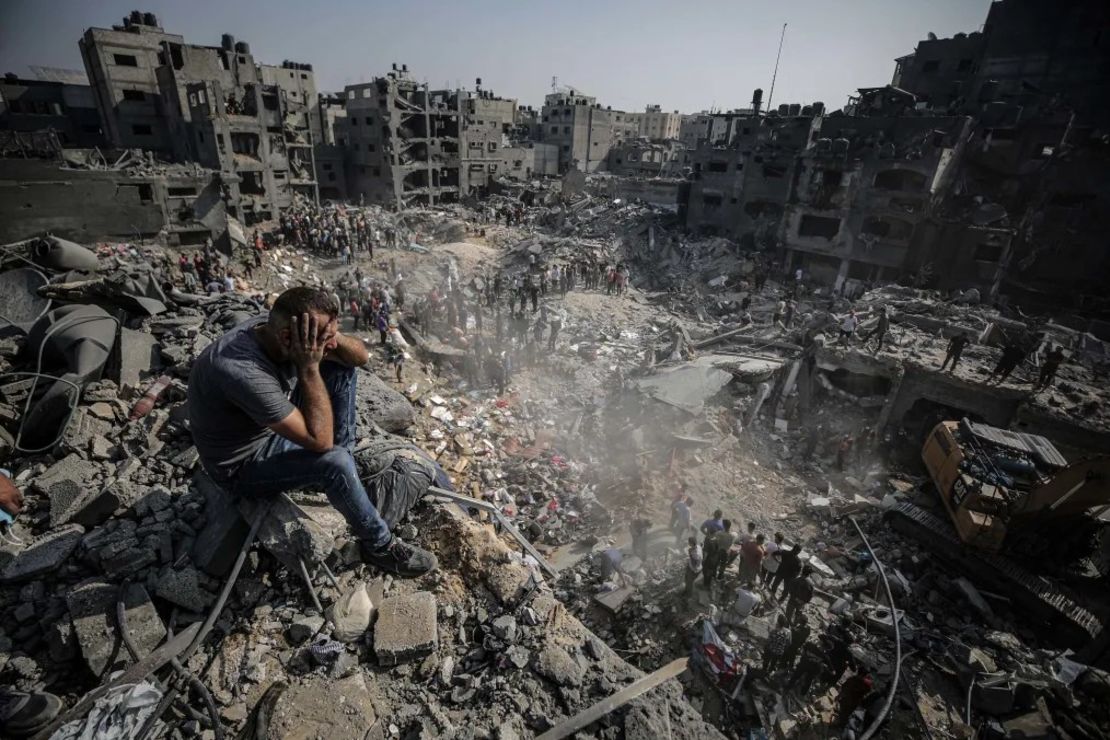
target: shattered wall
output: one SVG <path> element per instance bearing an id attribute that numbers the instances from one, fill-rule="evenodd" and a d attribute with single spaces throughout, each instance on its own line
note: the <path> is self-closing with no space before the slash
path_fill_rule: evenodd
<path id="1" fill-rule="evenodd" d="M 152 238 L 165 229 L 170 243 L 201 243 L 209 236 L 215 238 L 226 230 L 225 208 L 212 173 L 135 177 L 124 172 L 60 170 L 56 164 L 39 160 L 0 159 L 0 240 L 6 242 L 29 238 L 49 231 L 64 238 L 84 242 L 108 238 L 131 240 Z"/>
<path id="2" fill-rule="evenodd" d="M 851 279 L 862 283 L 897 279 L 910 267 L 915 250 L 931 248 L 919 226 L 930 211 L 932 201 L 951 184 L 951 171 L 970 132 L 970 119 L 961 117 L 860 117 L 844 116 L 823 118 L 814 144 L 799 157 L 793 192 L 782 223 L 781 238 L 790 268 L 800 267 L 817 282 L 839 288 Z"/>

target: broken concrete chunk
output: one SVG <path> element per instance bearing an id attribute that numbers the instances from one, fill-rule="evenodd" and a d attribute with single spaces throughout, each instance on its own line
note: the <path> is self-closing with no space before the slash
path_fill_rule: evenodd
<path id="1" fill-rule="evenodd" d="M 85 661 L 94 674 L 99 675 L 119 662 L 132 662 L 122 642 L 115 617 L 117 601 L 120 597 L 120 589 L 118 585 L 102 581 L 85 581 L 69 592 L 66 598 L 78 643 Z M 166 636 L 165 629 L 145 589 L 141 585 L 131 584 L 122 595 L 129 634 L 141 659 L 155 649 Z"/>
<path id="2" fill-rule="evenodd" d="M 437 604 L 434 595 L 429 592 L 419 592 L 412 594 L 387 598 L 381 603 L 374 636 L 374 650 L 381 665 L 392 665 L 421 658 L 433 652 L 438 646 Z"/>
<path id="3" fill-rule="evenodd" d="M 116 346 L 114 361 L 111 365 L 111 377 L 118 382 L 121 387 L 129 387 L 136 390 L 140 388 L 143 380 L 160 366 L 157 339 L 149 333 L 122 328 Z"/>
<path id="4" fill-rule="evenodd" d="M 87 495 L 86 482 L 94 478 L 99 470 L 97 465 L 82 458 L 77 453 L 72 453 L 56 463 L 35 479 L 31 485 L 50 499 L 52 526 L 58 526 L 79 500 Z"/>
<path id="5" fill-rule="evenodd" d="M 130 503 L 134 497 L 134 488 L 129 482 L 116 480 L 105 486 L 86 489 L 75 497 L 59 495 L 51 497 L 51 526 L 59 526 L 70 523 L 76 523 L 88 528 L 95 527 L 108 519 L 115 510 Z"/>
<path id="6" fill-rule="evenodd" d="M 395 390 L 373 372 L 365 372 L 358 375 L 360 405 L 367 410 L 371 420 L 387 431 L 396 433 L 405 430 L 413 424 L 415 417 L 414 408 L 405 396 Z"/>
<path id="7" fill-rule="evenodd" d="M 111 445 L 106 438 L 113 433 L 113 423 L 95 417 L 85 407 L 77 407 L 69 423 L 66 427 L 59 445 L 64 451 L 75 453 L 83 453 L 98 443 L 102 448 L 104 444 Z"/>
<path id="8" fill-rule="evenodd" d="M 159 597 L 188 610 L 199 613 L 205 611 L 215 601 L 215 596 L 201 586 L 199 573 L 195 568 L 187 567 L 179 570 L 169 570 L 158 578 L 155 593 Z"/>
<path id="9" fill-rule="evenodd" d="M 71 524 L 51 532 L 33 541 L 5 566 L 0 573 L 0 584 L 32 579 L 57 569 L 70 555 L 81 540 L 85 530 L 81 525 Z"/>
<path id="10" fill-rule="evenodd" d="M 323 617 L 317 616 L 313 616 L 301 615 L 294 620 L 286 631 L 286 635 L 290 642 L 295 645 L 299 645 L 309 639 L 323 627 L 325 621 Z"/>
<path id="11" fill-rule="evenodd" d="M 308 565 L 322 563 L 334 549 L 336 539 L 347 530 L 346 520 L 322 497 L 317 501 L 299 497 L 296 503 L 288 495 L 280 495 L 270 500 L 271 506 L 258 531 L 258 541 L 274 556 L 293 572 L 299 572 L 299 559 L 303 559 Z M 257 502 L 244 499 L 239 506 L 240 513 L 249 520 L 252 516 Z"/>
<path id="12" fill-rule="evenodd" d="M 561 686 L 577 686 L 582 682 L 585 672 L 583 666 L 571 656 L 569 652 L 560 646 L 548 642 L 541 651 L 537 654 L 534 665 L 536 672 Z"/>
<path id="13" fill-rule="evenodd" d="M 379 719 L 362 675 L 356 674 L 336 682 L 316 674 L 288 687 L 277 701 L 265 733 L 257 736 L 265 740 L 302 740 L 306 738 L 363 738 Z"/>

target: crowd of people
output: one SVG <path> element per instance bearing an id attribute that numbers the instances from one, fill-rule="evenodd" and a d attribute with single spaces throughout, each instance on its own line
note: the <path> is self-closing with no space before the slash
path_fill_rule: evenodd
<path id="1" fill-rule="evenodd" d="M 383 247 L 395 248 L 404 242 L 410 235 L 405 227 L 390 222 L 382 226 L 368 219 L 365 211 L 357 209 L 321 208 L 310 205 L 298 205 L 282 213 L 279 218 L 279 227 L 276 233 L 279 245 L 286 245 L 305 250 L 323 256 L 342 259 L 348 264 L 353 264 L 356 256 L 364 254 L 372 260 L 376 248 Z"/>
<path id="2" fill-rule="evenodd" d="M 691 605 L 707 602 L 716 606 L 721 626 L 740 626 L 753 616 L 766 617 L 772 626 L 754 676 L 774 685 L 787 686 L 799 697 L 806 697 L 812 689 L 823 690 L 839 682 L 849 672 L 841 686 L 839 712 L 844 723 L 866 699 L 870 692 L 856 692 L 857 684 L 870 686 L 870 678 L 852 657 L 848 648 L 854 642 L 852 622 L 835 618 L 818 634 L 814 634 L 808 609 L 816 591 L 801 543 L 788 544 L 784 532 L 762 533 L 754 521 L 742 528 L 724 515 L 720 509 L 696 526 L 692 519 L 692 498 L 683 491 L 672 504 L 669 525 L 675 548 L 684 548 L 684 596 Z M 633 550 L 647 538 L 647 529 L 633 521 Z M 824 617 L 814 612 L 812 616 L 819 621 Z"/>

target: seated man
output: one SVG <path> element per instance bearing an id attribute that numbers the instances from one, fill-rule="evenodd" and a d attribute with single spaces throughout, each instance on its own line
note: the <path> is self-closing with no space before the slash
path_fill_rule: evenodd
<path id="1" fill-rule="evenodd" d="M 356 438 L 356 367 L 366 363 L 369 355 L 361 340 L 338 333 L 338 307 L 325 291 L 299 286 L 281 293 L 269 314 L 244 321 L 207 347 L 195 361 L 189 380 L 188 409 L 192 433 L 204 469 L 221 486 L 235 496 L 261 497 L 311 487 L 323 489 L 334 507 L 345 517 L 356 537 L 361 541 L 366 562 L 403 577 L 416 577 L 437 567 L 434 555 L 395 538 L 364 490 L 351 452 Z"/>

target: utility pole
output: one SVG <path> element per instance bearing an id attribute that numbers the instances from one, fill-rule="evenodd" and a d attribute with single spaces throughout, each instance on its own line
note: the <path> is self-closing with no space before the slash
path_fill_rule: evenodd
<path id="1" fill-rule="evenodd" d="M 775 65 L 767 103 L 767 110 L 771 110 L 771 104 L 773 100 L 773 94 L 779 66 L 785 33 L 787 27 L 787 23 L 784 23 L 780 37 L 780 42 Z"/>

